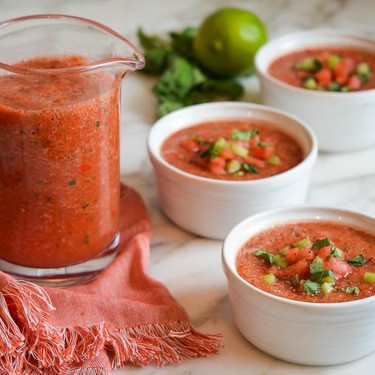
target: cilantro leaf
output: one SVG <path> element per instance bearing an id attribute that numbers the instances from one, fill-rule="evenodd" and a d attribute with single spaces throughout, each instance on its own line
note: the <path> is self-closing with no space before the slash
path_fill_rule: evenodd
<path id="1" fill-rule="evenodd" d="M 167 35 L 167 38 L 163 38 L 157 35 L 147 35 L 140 27 L 137 34 L 145 57 L 146 63 L 145 68 L 141 71 L 147 74 L 159 76 L 160 78 L 153 88 L 153 92 L 159 102 L 158 115 L 163 116 L 168 113 L 188 105 L 215 101 L 236 100 L 240 98 L 244 92 L 244 88 L 242 84 L 235 80 L 223 80 L 208 75 L 201 70 L 194 54 L 193 43 L 198 29 L 192 27 L 188 27 L 179 32 L 172 32 Z"/>
<path id="2" fill-rule="evenodd" d="M 253 254 L 259 257 L 261 257 L 265 259 L 271 264 L 275 263 L 274 262 L 274 254 L 263 250 L 258 250 L 253 253 Z"/>
<path id="3" fill-rule="evenodd" d="M 188 27 L 180 32 L 172 32 L 169 34 L 171 38 L 171 45 L 173 50 L 178 54 L 190 60 L 194 60 L 194 52 L 193 45 L 194 39 L 197 33 L 197 28 L 192 27 Z"/>
<path id="4" fill-rule="evenodd" d="M 169 101 L 179 102 L 183 103 L 194 84 L 195 80 L 194 71 L 192 65 L 185 59 L 174 55 L 171 67 L 164 72 L 159 82 L 154 85 L 153 90 L 154 94 L 156 95 L 160 102 Z"/>
<path id="5" fill-rule="evenodd" d="M 364 256 L 363 255 L 359 255 L 351 258 L 347 260 L 348 263 L 354 266 L 361 266 L 365 264 L 366 262 L 366 260 Z"/>
<path id="6" fill-rule="evenodd" d="M 312 250 L 318 250 L 322 248 L 330 245 L 331 243 L 329 239 L 327 238 L 322 238 L 324 239 L 319 239 L 314 242 L 312 246 Z"/>

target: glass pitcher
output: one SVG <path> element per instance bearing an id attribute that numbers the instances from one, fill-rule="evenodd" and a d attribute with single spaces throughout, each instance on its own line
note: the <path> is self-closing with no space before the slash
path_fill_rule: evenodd
<path id="1" fill-rule="evenodd" d="M 9 20 L 0 24 L 0 270 L 41 284 L 54 285 L 67 285 L 84 282 L 96 275 L 114 259 L 119 241 L 119 207 L 120 191 L 119 156 L 120 91 L 122 80 L 129 73 L 144 66 L 144 58 L 132 44 L 111 29 L 90 20 L 64 15 L 36 15 Z"/>

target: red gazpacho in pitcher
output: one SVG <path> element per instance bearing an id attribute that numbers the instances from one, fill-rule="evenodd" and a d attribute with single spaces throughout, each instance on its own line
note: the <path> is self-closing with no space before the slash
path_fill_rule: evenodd
<path id="1" fill-rule="evenodd" d="M 271 123 L 259 119 L 249 120 L 230 119 L 226 120 L 210 121 L 191 126 L 178 131 L 165 140 L 161 149 L 161 155 L 170 164 L 186 172 L 202 177 L 225 180 L 254 180 L 275 175 L 291 169 L 303 160 L 303 151 L 300 145 L 290 136 L 274 127 Z"/>
<path id="2" fill-rule="evenodd" d="M 290 53 L 283 56 L 272 62 L 268 70 L 270 75 L 286 83 L 297 87 L 314 90 L 337 92 L 346 92 L 367 90 L 375 88 L 375 53 L 367 50 L 348 47 L 323 46 L 320 48 L 311 48 Z"/>
<path id="3" fill-rule="evenodd" d="M 247 241 L 239 252 L 236 259 L 236 266 L 238 274 L 252 285 L 267 292 L 283 298 L 307 302 L 331 303 L 351 301 L 375 295 L 375 236 L 341 223 L 323 222 L 300 222 L 280 225 L 256 234 Z"/>
<path id="4" fill-rule="evenodd" d="M 88 71 L 75 74 L 9 74 L 0 76 L 0 258 L 15 264 L 37 268 L 69 266 L 93 258 L 111 245 L 118 231 L 119 211 L 119 111 L 118 105 L 119 85 L 115 76 L 107 72 Z M 41 57 L 16 64 L 22 67 L 41 69 L 50 69 L 86 65 L 85 58 L 77 56 Z"/>

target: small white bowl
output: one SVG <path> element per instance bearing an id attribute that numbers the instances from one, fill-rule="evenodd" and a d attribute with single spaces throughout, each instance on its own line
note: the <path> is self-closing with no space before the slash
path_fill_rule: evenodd
<path id="1" fill-rule="evenodd" d="M 233 226 L 251 214 L 284 205 L 304 203 L 306 197 L 311 170 L 317 158 L 317 143 L 314 134 L 303 122 L 281 111 L 261 105 L 235 102 L 219 102 L 214 103 L 194 105 L 174 112 L 160 119 L 152 126 L 148 138 L 148 150 L 150 159 L 153 165 L 161 208 L 168 218 L 183 229 L 201 236 L 216 239 L 223 239 Z M 268 121 L 298 142 L 302 148 L 304 155 L 303 161 L 292 169 L 277 175 L 261 179 L 249 181 L 235 181 L 219 180 L 201 177 L 185 172 L 173 166 L 165 161 L 160 154 L 161 147 L 166 138 L 180 129 L 192 126 L 205 121 L 225 119 L 258 119 Z"/>
<path id="2" fill-rule="evenodd" d="M 353 92 L 336 92 L 316 91 L 295 87 L 285 83 L 271 76 L 268 71 L 270 64 L 276 59 L 289 53 L 311 47 L 334 46 L 341 46 L 359 48 L 369 50 L 375 53 L 375 38 L 361 34 L 348 31 L 332 30 L 311 30 L 290 33 L 272 40 L 267 43 L 258 50 L 255 59 L 255 68 L 261 84 L 261 97 L 262 103 L 290 112 L 308 123 L 317 135 L 320 151 L 339 152 L 360 150 L 375 144 L 375 89 Z"/>
<path id="3" fill-rule="evenodd" d="M 234 320 L 238 328 L 247 339 L 258 348 L 275 357 L 292 362 L 307 365 L 332 365 L 352 361 L 364 356 L 375 350 L 375 297 L 370 297 L 350 302 L 334 303 L 314 303 L 295 301 L 279 297 L 260 290 L 243 279 L 237 272 L 235 263 L 238 252 L 246 241 L 257 233 L 273 226 L 292 222 L 311 221 L 332 221 L 346 224 L 375 235 L 375 219 L 361 214 L 340 209 L 308 206 L 286 207 L 251 216 L 235 226 L 223 242 L 222 257 L 223 268 L 228 282 L 229 297 Z"/>

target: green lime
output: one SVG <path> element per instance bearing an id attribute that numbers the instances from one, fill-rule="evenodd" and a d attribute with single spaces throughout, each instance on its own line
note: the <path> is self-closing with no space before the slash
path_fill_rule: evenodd
<path id="1" fill-rule="evenodd" d="M 267 32 L 265 26 L 258 16 L 249 11 L 241 9 L 228 7 L 220 9 L 207 17 L 203 22 L 199 28 L 193 44 L 195 56 L 198 61 L 206 71 L 224 78 L 231 78 L 245 73 L 253 69 L 254 55 L 260 47 L 267 41 Z"/>

